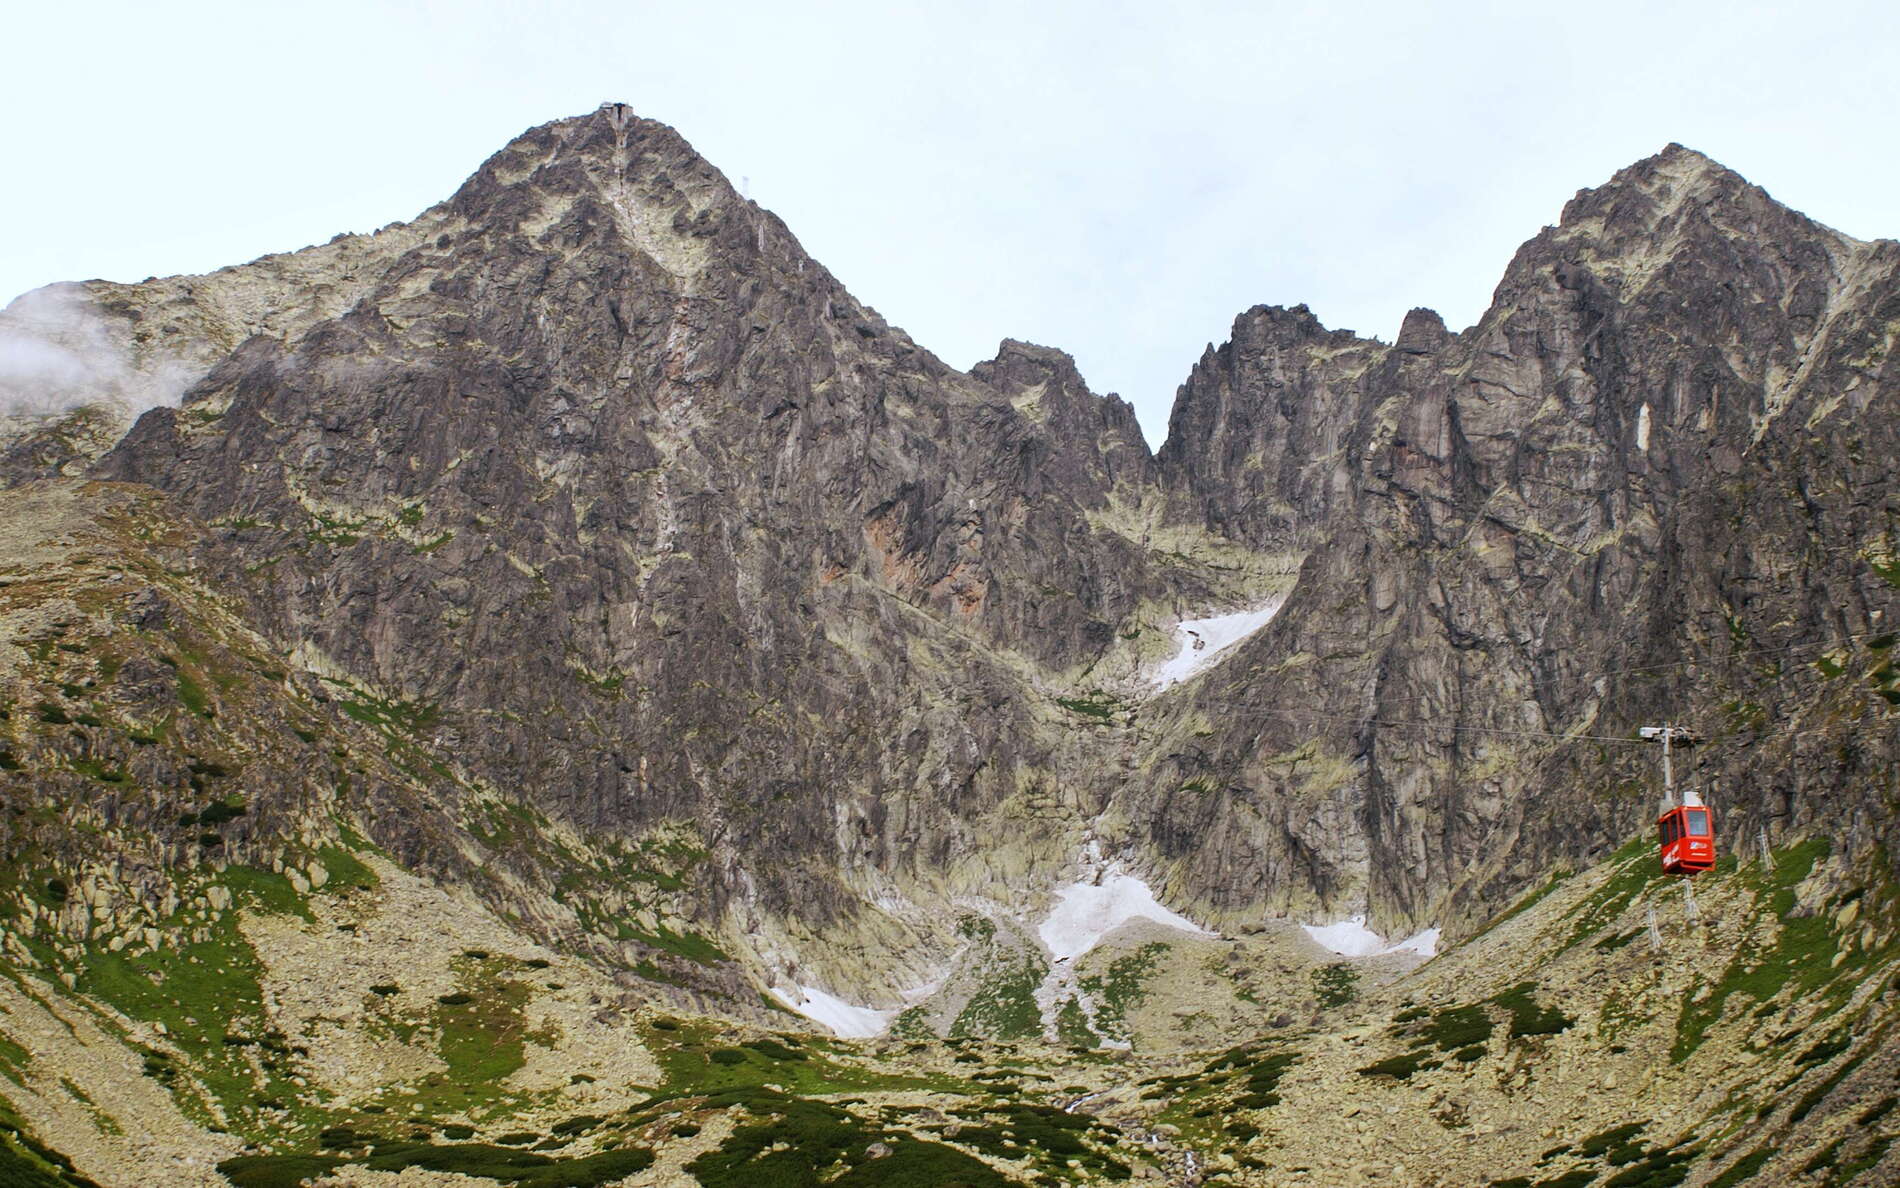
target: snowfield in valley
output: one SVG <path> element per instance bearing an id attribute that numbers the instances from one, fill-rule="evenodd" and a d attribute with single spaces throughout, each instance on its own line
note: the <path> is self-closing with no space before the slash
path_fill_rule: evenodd
<path id="1" fill-rule="evenodd" d="M 1281 594 L 1255 609 L 1181 622 L 1175 629 L 1179 645 L 1178 653 L 1151 673 L 1148 680 L 1159 690 L 1189 679 L 1211 667 L 1233 646 L 1267 625 L 1286 601 L 1286 594 Z"/>
<path id="2" fill-rule="evenodd" d="M 1039 934 L 1055 960 L 1073 959 L 1087 952 L 1124 923 L 1134 919 L 1146 919 L 1196 935 L 1215 935 L 1158 903 L 1147 883 L 1135 877 L 1110 871 L 1097 883 L 1075 883 L 1057 889 L 1058 902 L 1038 928 Z"/>
<path id="3" fill-rule="evenodd" d="M 898 1011 L 882 1010 L 854 1005 L 815 987 L 801 984 L 796 987 L 797 998 L 775 987 L 770 989 L 772 996 L 792 1010 L 829 1028 L 838 1036 L 844 1038 L 865 1038 L 881 1034 Z"/>
<path id="4" fill-rule="evenodd" d="M 1330 951 L 1344 956 L 1358 957 L 1404 953 L 1415 953 L 1428 958 L 1435 955 L 1440 930 L 1435 927 L 1424 930 L 1404 940 L 1390 944 L 1382 937 L 1365 926 L 1364 915 L 1356 915 L 1329 925 L 1302 925 L 1303 930 L 1316 942 Z"/>

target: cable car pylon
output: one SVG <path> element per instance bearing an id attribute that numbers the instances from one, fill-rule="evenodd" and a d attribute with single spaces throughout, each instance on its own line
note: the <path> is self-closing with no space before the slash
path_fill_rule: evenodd
<path id="1" fill-rule="evenodd" d="M 1646 740 L 1661 740 L 1663 748 L 1663 809 L 1658 819 L 1660 858 L 1664 874 L 1693 875 L 1712 868 L 1716 856 L 1712 813 L 1694 789 L 1685 789 L 1678 799 L 1673 780 L 1673 746 L 1690 745 L 1699 740 L 1688 728 L 1672 724 L 1642 727 L 1639 734 Z"/>

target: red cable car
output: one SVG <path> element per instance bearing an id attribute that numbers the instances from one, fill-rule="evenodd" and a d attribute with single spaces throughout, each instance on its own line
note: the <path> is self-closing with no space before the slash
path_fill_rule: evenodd
<path id="1" fill-rule="evenodd" d="M 1715 863 L 1716 854 L 1711 810 L 1705 806 L 1697 804 L 1670 808 L 1658 818 L 1662 870 L 1666 874 L 1692 875 L 1710 869 Z"/>
<path id="2" fill-rule="evenodd" d="M 1693 875 L 1712 868 L 1716 859 L 1712 814 L 1694 789 L 1686 789 L 1678 800 L 1673 779 L 1672 748 L 1673 744 L 1692 745 L 1701 740 L 1692 730 L 1677 724 L 1641 727 L 1639 734 L 1643 740 L 1660 740 L 1663 746 L 1663 803 L 1666 807 L 1658 819 L 1662 870 L 1666 874 Z"/>

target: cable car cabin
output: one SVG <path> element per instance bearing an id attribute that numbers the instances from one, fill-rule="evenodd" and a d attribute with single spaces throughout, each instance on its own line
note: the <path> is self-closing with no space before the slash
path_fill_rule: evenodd
<path id="1" fill-rule="evenodd" d="M 1709 869 L 1714 865 L 1716 856 L 1711 811 L 1705 806 L 1669 808 L 1659 819 L 1661 868 L 1665 874 L 1692 875 Z"/>

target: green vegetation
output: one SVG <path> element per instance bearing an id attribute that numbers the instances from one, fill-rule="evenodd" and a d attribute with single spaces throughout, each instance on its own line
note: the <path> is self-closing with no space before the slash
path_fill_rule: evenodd
<path id="1" fill-rule="evenodd" d="M 477 816 L 464 823 L 471 835 L 488 849 L 500 851 L 511 848 L 519 842 L 537 835 L 539 826 L 547 823 L 534 810 L 524 804 L 486 802 L 475 805 Z M 578 885 L 586 882 L 600 872 L 576 870 L 568 878 Z M 561 892 L 563 888 L 557 886 L 557 901 L 564 901 Z"/>
<path id="2" fill-rule="evenodd" d="M 899 1013 L 891 1022 L 887 1033 L 894 1038 L 912 1040 L 928 1040 L 936 1037 L 930 1025 L 928 1011 L 922 1006 L 913 1006 Z"/>
<path id="3" fill-rule="evenodd" d="M 312 511 L 310 515 L 315 526 L 305 530 L 304 535 L 308 541 L 335 547 L 347 547 L 358 542 L 366 529 L 370 527 L 369 521 L 349 521 L 332 518 Z"/>
<path id="4" fill-rule="evenodd" d="M 322 846 L 317 851 L 317 856 L 327 875 L 326 889 L 340 889 L 348 887 L 372 889 L 379 885 L 380 879 L 373 870 L 348 850 L 338 846 Z"/>
<path id="5" fill-rule="evenodd" d="M 1596 1171 L 1589 1169 L 1574 1169 L 1558 1176 L 1535 1182 L 1532 1188 L 1582 1188 L 1593 1183 L 1597 1177 Z"/>
<path id="6" fill-rule="evenodd" d="M 308 921 L 315 920 L 309 908 L 285 875 L 248 866 L 234 866 L 224 869 L 218 880 L 232 893 L 234 904 L 262 911 L 298 916 Z"/>
<path id="7" fill-rule="evenodd" d="M 952 1023 L 948 1033 L 953 1038 L 976 1036 L 1005 1040 L 1037 1038 L 1042 1032 L 1040 1011 L 1035 999 L 1035 993 L 1043 972 L 1028 953 L 992 950 L 993 958 L 981 985 Z"/>
<path id="8" fill-rule="evenodd" d="M 662 924 L 651 932 L 629 928 L 621 939 L 633 939 L 696 963 L 707 965 L 729 962 L 732 958 L 708 939 L 696 933 L 674 933 Z"/>
<path id="9" fill-rule="evenodd" d="M 1449 1008 L 1434 1013 L 1429 1023 L 1416 1033 L 1442 1052 L 1486 1043 L 1494 1032 L 1494 1024 L 1482 1005 Z"/>
<path id="10" fill-rule="evenodd" d="M 783 1041 L 767 1038 L 759 1038 L 743 1042 L 742 1047 L 751 1049 L 769 1060 L 782 1061 L 803 1061 L 808 1059 L 807 1053 L 797 1048 L 797 1041 L 788 1036 L 781 1037 Z"/>
<path id="11" fill-rule="evenodd" d="M 1836 1138 L 1807 1162 L 1801 1170 L 1803 1175 L 1811 1175 L 1834 1168 L 1840 1150 L 1848 1137 L 1843 1135 Z"/>
<path id="12" fill-rule="evenodd" d="M 1700 1149 L 1692 1146 L 1673 1151 L 1657 1149 L 1649 1152 L 1604 1182 L 1604 1188 L 1672 1188 L 1688 1178 Z M 1608 1157 L 1613 1164 L 1616 1160 L 1616 1153 L 1612 1151 Z"/>
<path id="13" fill-rule="evenodd" d="M 1600 1010 L 1597 1032 L 1598 1038 L 1613 1044 L 1626 1034 L 1642 1027 L 1649 1022 L 1649 1017 L 1639 1007 L 1637 997 L 1633 994 L 1626 998 L 1621 988 L 1611 991 Z"/>
<path id="14" fill-rule="evenodd" d="M 955 1137 L 956 1142 L 998 1159 L 1025 1161 L 1046 1173 L 1068 1173 L 1070 1162 L 1112 1181 L 1132 1178 L 1132 1170 L 1113 1157 L 1088 1145 L 1090 1139 L 1112 1146 L 1120 1138 L 1084 1114 L 1069 1114 L 1052 1107 L 1021 1102 L 989 1108 L 956 1110 L 957 1116 L 970 1122 Z"/>
<path id="15" fill-rule="evenodd" d="M 87 757 L 76 757 L 68 760 L 68 765 L 76 772 L 99 782 L 111 785 L 123 785 L 130 782 L 130 778 L 124 770 L 108 767 L 98 759 Z"/>
<path id="16" fill-rule="evenodd" d="M 1773 929 L 1773 940 L 1765 947 L 1752 944 L 1742 946 L 1714 986 L 1698 1001 L 1699 987 L 1692 987 L 1685 995 L 1677 1026 L 1677 1038 L 1671 1053 L 1673 1061 L 1683 1062 L 1696 1050 L 1708 1028 L 1720 1020 L 1730 999 L 1740 994 L 1760 1004 L 1775 998 L 1792 983 L 1797 993 L 1810 992 L 1837 975 L 1831 964 L 1839 948 L 1831 919 L 1826 913 L 1794 916 L 1795 889 L 1830 850 L 1827 840 L 1815 837 L 1776 853 L 1772 870 L 1753 867 L 1730 876 L 1754 884 L 1756 902 L 1751 912 L 1751 927 Z"/>
<path id="17" fill-rule="evenodd" d="M 17 1085 L 26 1086 L 25 1075 L 32 1063 L 31 1054 L 26 1048 L 3 1035 L 0 1035 L 0 1074 Z"/>
<path id="18" fill-rule="evenodd" d="M 1311 976 L 1315 995 L 1321 1008 L 1331 1008 L 1349 1004 L 1357 999 L 1358 972 L 1349 963 L 1336 962 L 1313 970 Z"/>
<path id="19" fill-rule="evenodd" d="M 604 675 L 597 675 L 582 668 L 571 668 L 577 678 L 596 692 L 609 697 L 618 695 L 625 683 L 625 674 L 616 669 Z"/>
<path id="20" fill-rule="evenodd" d="M 1894 1136 L 1882 1136 L 1873 1141 L 1863 1150 L 1838 1166 L 1829 1180 L 1829 1184 L 1850 1184 L 1862 1173 L 1874 1167 L 1882 1161 L 1895 1140 Z"/>
<path id="21" fill-rule="evenodd" d="M 1077 982 L 1090 996 L 1095 1005 L 1095 1028 L 1110 1038 L 1128 1039 L 1127 1013 L 1147 998 L 1146 982 L 1157 969 L 1169 946 L 1159 942 L 1151 942 L 1112 960 L 1101 974 L 1081 977 Z"/>
<path id="22" fill-rule="evenodd" d="M 1556 1176 L 1533 1183 L 1527 1176 L 1495 1183 L 1514 1183 L 1539 1188 L 1553 1185 L 1578 1186 L 1595 1183 L 1605 1170 L 1616 1169 L 1603 1184 L 1617 1188 L 1672 1188 L 1687 1178 L 1702 1149 L 1698 1144 L 1680 1144 L 1674 1148 L 1655 1147 L 1646 1149 L 1639 1139 L 1648 1124 L 1639 1121 L 1614 1127 L 1573 1144 L 1565 1144 L 1545 1152 L 1537 1161 L 1539 1167 L 1565 1156 L 1602 1165 L 1574 1167 Z"/>
<path id="23" fill-rule="evenodd" d="M 864 1188 L 930 1188 L 960 1185 L 969 1188 L 1001 1188 L 1011 1182 L 977 1159 L 941 1144 L 919 1140 L 902 1132 L 885 1130 L 854 1115 L 841 1105 L 798 1099 L 763 1089 L 716 1096 L 706 1102 L 707 1107 L 741 1106 L 757 1120 L 737 1127 L 721 1146 L 695 1159 L 686 1170 L 706 1188 L 799 1188 L 824 1184 Z M 875 1158 L 868 1149 L 880 1142 L 888 1153 Z"/>
<path id="24" fill-rule="evenodd" d="M 1859 1054 L 1843 1062 L 1828 1077 L 1805 1093 L 1790 1112 L 1788 1120 L 1791 1124 L 1800 1122 L 1805 1118 L 1873 1053 L 1881 1048 L 1879 1038 L 1875 1036 Z"/>
<path id="25" fill-rule="evenodd" d="M 178 698 L 183 705 L 192 713 L 203 718 L 210 719 L 215 716 L 204 688 L 186 671 L 172 662 L 174 667 Z"/>
<path id="26" fill-rule="evenodd" d="M 1572 871 L 1560 870 L 1551 874 L 1545 883 L 1522 896 L 1519 900 L 1486 923 L 1484 927 L 1470 939 L 1475 940 L 1535 906 L 1557 889 L 1561 883 L 1571 877 Z"/>
<path id="27" fill-rule="evenodd" d="M 1849 1048 L 1852 1043 L 1852 1035 L 1843 1028 L 1831 1034 L 1802 1053 L 1796 1059 L 1796 1064 L 1802 1066 L 1826 1062 Z"/>
<path id="28" fill-rule="evenodd" d="M 1509 1035 L 1513 1038 L 1554 1034 L 1567 1030 L 1575 1020 L 1555 1009 L 1540 1007 L 1534 999 L 1535 983 L 1524 982 L 1488 1000 L 1508 1010 L 1512 1017 Z"/>
<path id="29" fill-rule="evenodd" d="M 299 1090 L 289 1079 L 296 1072 L 287 1038 L 267 1025 L 263 1008 L 260 961 L 237 928 L 233 914 L 227 912 L 207 928 L 208 938 L 139 953 L 86 950 L 79 963 L 77 989 L 110 1004 L 131 1019 L 163 1023 L 178 1053 L 147 1052 L 145 1072 L 170 1085 L 182 1109 L 202 1122 L 212 1120 L 199 1091 L 217 1101 L 230 1121 L 254 1132 L 279 1132 L 297 1122 L 263 1109 L 259 1101 L 296 1099 Z M 273 912 L 301 909 L 302 904 L 283 876 L 234 866 L 221 875 L 237 904 Z"/>
<path id="30" fill-rule="evenodd" d="M 305 1182 L 328 1174 L 344 1162 L 340 1158 L 302 1155 L 271 1155 L 267 1156 L 241 1156 L 223 1161 L 217 1166 L 220 1173 L 240 1188 L 297 1188 Z"/>
<path id="31" fill-rule="evenodd" d="M 1419 1071 L 1442 1067 L 1442 1061 L 1431 1058 L 1431 1050 L 1419 1049 L 1408 1053 L 1378 1061 L 1356 1070 L 1362 1076 L 1385 1076 L 1400 1080 L 1406 1080 Z"/>
<path id="32" fill-rule="evenodd" d="M 1709 1182 L 1709 1188 L 1732 1188 L 1754 1178 L 1774 1155 L 1776 1150 L 1769 1146 L 1762 1146 L 1746 1155 Z"/>
<path id="33" fill-rule="evenodd" d="M 1645 1123 L 1631 1123 L 1588 1137 L 1576 1145 L 1576 1154 L 1586 1158 L 1599 1158 L 1610 1150 L 1624 1146 L 1646 1129 Z"/>
<path id="34" fill-rule="evenodd" d="M 439 706 L 406 700 L 377 698 L 363 691 L 345 686 L 356 696 L 339 700 L 338 705 L 346 715 L 387 735 L 399 734 L 413 738 L 428 733 L 441 719 Z"/>
<path id="35" fill-rule="evenodd" d="M 596 1188 L 644 1170 L 654 1162 L 651 1152 L 639 1147 L 621 1147 L 584 1157 L 561 1159 L 500 1146 L 476 1143 L 440 1145 L 375 1141 L 359 1156 L 279 1155 L 247 1155 L 224 1160 L 217 1169 L 238 1188 L 289 1188 L 347 1165 L 359 1165 L 369 1170 L 398 1172 L 411 1167 L 475 1177 L 483 1177 L 526 1188 Z"/>
<path id="36" fill-rule="evenodd" d="M 1102 723 L 1108 722 L 1121 707 L 1119 700 L 1097 688 L 1082 698 L 1057 698 L 1057 704 L 1077 715 Z"/>
<path id="37" fill-rule="evenodd" d="M 218 827 L 245 814 L 247 808 L 241 803 L 218 801 L 195 813 L 189 812 L 180 815 L 178 823 L 180 828 L 205 827 Z"/>
<path id="38" fill-rule="evenodd" d="M 100 1188 L 95 1182 L 79 1174 L 69 1158 L 34 1139 L 0 1099 L 0 1188 Z"/>
<path id="39" fill-rule="evenodd" d="M 1078 1000 L 1071 998 L 1064 1000 L 1057 1014 L 1056 1023 L 1057 1037 L 1060 1042 L 1074 1048 L 1094 1049 L 1100 1046 L 1102 1040 L 1091 1027 L 1086 1014 Z"/>
<path id="40" fill-rule="evenodd" d="M 1640 833 L 1604 861 L 1615 866 L 1614 872 L 1601 887 L 1580 902 L 1567 909 L 1563 915 L 1576 921 L 1570 936 L 1560 948 L 1567 950 L 1619 920 L 1631 904 L 1654 884 L 1666 880 L 1655 857 L 1655 842 L 1647 833 Z"/>
<path id="41" fill-rule="evenodd" d="M 968 1091 L 968 1083 L 928 1077 L 888 1075 L 836 1062 L 814 1046 L 781 1036 L 775 1040 L 737 1045 L 715 1041 L 715 1026 L 707 1021 L 653 1020 L 648 1026 L 645 1043 L 665 1073 L 665 1083 L 679 1092 L 723 1092 L 741 1094 L 770 1083 L 790 1092 L 807 1095 L 886 1089 L 934 1088 L 952 1092 Z"/>
<path id="42" fill-rule="evenodd" d="M 1273 1052 L 1250 1064 L 1243 1063 L 1235 1066 L 1245 1077 L 1241 1082 L 1241 1094 L 1233 1103 L 1238 1109 L 1266 1109 L 1279 1104 L 1281 1100 L 1277 1087 L 1287 1070 L 1299 1061 L 1300 1055 L 1291 1049 Z"/>
<path id="43" fill-rule="evenodd" d="M 1412 1041 L 1410 1050 L 1356 1070 L 1363 1076 L 1384 1076 L 1405 1081 L 1419 1071 L 1443 1067 L 1442 1055 L 1450 1054 L 1461 1063 L 1472 1063 L 1482 1058 L 1496 1028 L 1490 1009 L 1501 1008 L 1511 1014 L 1510 1039 L 1552 1034 L 1565 1030 L 1575 1021 L 1558 1011 L 1539 1007 L 1534 997 L 1535 983 L 1525 982 L 1478 1004 L 1450 1007 L 1426 1015 L 1418 1008 L 1399 1013 L 1392 1030 L 1395 1035 Z"/>
<path id="44" fill-rule="evenodd" d="M 547 1046 L 558 1042 L 559 1034 L 551 1023 L 546 1029 L 529 1029 L 525 1010 L 533 991 L 519 976 L 526 964 L 515 958 L 472 950 L 450 961 L 458 989 L 431 999 L 414 1000 L 393 983 L 371 986 L 363 1004 L 369 1034 L 434 1052 L 446 1067 L 415 1081 L 388 1086 L 377 1105 L 407 1112 L 415 1121 L 458 1112 L 479 1120 L 508 1117 L 533 1099 L 533 1095 L 505 1088 L 503 1082 L 527 1062 L 527 1044 Z M 454 1139 L 457 1134 L 445 1128 L 443 1133 Z"/>
<path id="45" fill-rule="evenodd" d="M 496 1085 L 526 1064 L 525 1044 L 529 1040 L 551 1044 L 556 1037 L 527 1032 L 522 1011 L 531 993 L 527 984 L 498 975 L 495 967 L 503 962 L 462 957 L 456 961 L 465 991 L 443 996 L 431 1012 L 431 1019 L 439 1035 L 439 1054 L 449 1067 L 451 1080 L 470 1092 L 477 1087 Z"/>
<path id="46" fill-rule="evenodd" d="M 957 929 L 958 935 L 965 939 L 987 942 L 994 938 L 996 930 L 994 922 L 983 916 L 967 912 L 959 917 Z"/>

